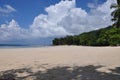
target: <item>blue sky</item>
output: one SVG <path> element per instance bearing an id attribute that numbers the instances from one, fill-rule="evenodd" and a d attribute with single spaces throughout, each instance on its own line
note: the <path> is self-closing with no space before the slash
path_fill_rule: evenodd
<path id="1" fill-rule="evenodd" d="M 60 0 L 53 0 L 55 1 L 50 0 L 44 1 L 46 0 L 34 0 L 36 1 L 32 0 L 0 0 L 0 5 L 3 6 L 7 4 L 12 6 L 13 7 L 17 10 L 17 13 L 16 11 L 12 17 L 11 16 L 6 18 L 7 21 L 7 18 L 11 18 L 9 20 L 12 18 L 13 18 L 18 21 L 21 25 L 21 26 L 26 27 L 31 24 L 35 16 L 39 15 L 41 13 L 45 13 L 44 8 L 50 6 L 52 4 L 54 4 L 58 2 Z M 1 23 L 5 21 L 4 19 L 2 22 L 1 20 Z"/>
<path id="2" fill-rule="evenodd" d="M 41 40 L 45 38 L 51 38 L 64 36 L 69 35 L 74 35 L 78 34 L 92 30 L 101 28 L 109 26 L 109 25 L 113 23 L 108 19 L 112 18 L 110 17 L 110 13 L 111 11 L 109 8 L 111 4 L 115 2 L 115 0 L 0 0 L 0 37 L 0 43 L 4 43 L 25 42 L 33 42 L 30 40 L 35 40 L 37 41 L 41 39 Z M 15 38 L 15 36 L 18 37 L 20 38 Z M 107 22 L 104 21 L 108 20 Z"/>

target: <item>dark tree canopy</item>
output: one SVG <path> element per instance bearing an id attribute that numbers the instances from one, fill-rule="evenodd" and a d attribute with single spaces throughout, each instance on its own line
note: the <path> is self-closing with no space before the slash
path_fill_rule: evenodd
<path id="1" fill-rule="evenodd" d="M 116 22 L 114 24 L 115 27 L 120 27 L 120 0 L 117 0 L 117 4 L 112 4 L 111 7 L 112 8 L 116 9 L 110 14 L 113 16 L 112 21 Z"/>

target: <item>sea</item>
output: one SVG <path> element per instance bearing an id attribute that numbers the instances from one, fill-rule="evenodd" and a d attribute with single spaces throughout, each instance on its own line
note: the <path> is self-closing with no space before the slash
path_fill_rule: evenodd
<path id="1" fill-rule="evenodd" d="M 15 44 L 0 44 L 0 48 L 26 48 L 39 47 L 49 47 L 53 45 L 27 45 Z"/>

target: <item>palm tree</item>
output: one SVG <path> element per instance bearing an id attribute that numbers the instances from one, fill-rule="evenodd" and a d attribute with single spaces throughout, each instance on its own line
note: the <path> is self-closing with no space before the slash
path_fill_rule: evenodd
<path id="1" fill-rule="evenodd" d="M 112 3 L 111 8 L 115 8 L 115 9 L 111 14 L 113 17 L 111 20 L 116 22 L 114 23 L 115 27 L 119 28 L 120 26 L 120 0 L 117 0 L 117 4 L 113 4 Z"/>

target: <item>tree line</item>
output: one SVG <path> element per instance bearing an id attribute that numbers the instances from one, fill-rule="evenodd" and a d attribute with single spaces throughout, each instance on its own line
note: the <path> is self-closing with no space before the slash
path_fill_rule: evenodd
<path id="1" fill-rule="evenodd" d="M 92 46 L 119 46 L 120 44 L 120 28 L 116 28 L 112 26 L 102 29 L 98 30 L 96 30 L 80 34 L 80 35 L 71 36 L 67 36 L 62 38 L 55 38 L 53 41 L 53 45 L 77 45 Z"/>

